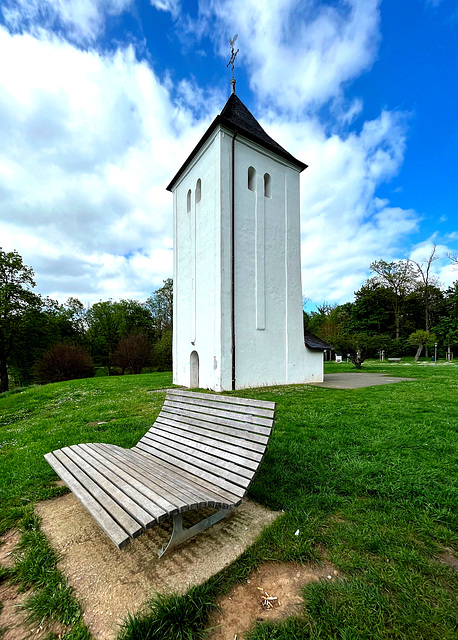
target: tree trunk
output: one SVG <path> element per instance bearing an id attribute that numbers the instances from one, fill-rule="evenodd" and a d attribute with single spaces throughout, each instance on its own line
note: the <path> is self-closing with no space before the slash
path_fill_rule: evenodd
<path id="1" fill-rule="evenodd" d="M 420 356 L 421 352 L 423 348 L 423 345 L 419 345 L 417 348 L 417 351 L 415 357 L 415 362 L 418 362 L 418 360 Z"/>
<path id="2" fill-rule="evenodd" d="M 400 337 L 400 314 L 399 310 L 395 309 L 395 314 L 394 312 L 395 318 L 395 322 L 396 338 L 395 336 L 396 341 L 399 341 Z"/>
<path id="3" fill-rule="evenodd" d="M 9 390 L 9 383 L 8 372 L 6 364 L 6 361 L 1 361 L 0 364 L 0 393 L 2 393 Z"/>

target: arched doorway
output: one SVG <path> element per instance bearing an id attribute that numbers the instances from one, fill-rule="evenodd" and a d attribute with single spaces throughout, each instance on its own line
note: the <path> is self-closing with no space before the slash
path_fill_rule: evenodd
<path id="1" fill-rule="evenodd" d="M 199 388 L 199 357 L 197 352 L 193 351 L 190 356 L 190 388 Z"/>

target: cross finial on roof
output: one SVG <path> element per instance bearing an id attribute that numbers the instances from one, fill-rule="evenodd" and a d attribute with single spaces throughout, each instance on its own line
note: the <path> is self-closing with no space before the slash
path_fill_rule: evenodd
<path id="1" fill-rule="evenodd" d="M 232 75 L 231 82 L 231 93 L 235 93 L 235 84 L 236 82 L 234 76 L 234 71 L 235 59 L 240 49 L 235 50 L 235 43 L 238 37 L 238 34 L 235 34 L 233 38 L 230 39 L 231 53 L 231 57 L 227 65 L 228 68 L 231 64 Z"/>

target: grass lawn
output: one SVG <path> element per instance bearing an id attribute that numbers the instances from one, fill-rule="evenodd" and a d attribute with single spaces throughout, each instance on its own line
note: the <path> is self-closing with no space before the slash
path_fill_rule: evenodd
<path id="1" fill-rule="evenodd" d="M 304 588 L 304 616 L 276 625 L 261 623 L 251 633 L 250 640 L 319 638 L 354 639 L 423 638 L 456 640 L 458 636 L 458 573 L 437 560 L 445 547 L 458 551 L 458 365 L 426 362 L 416 364 L 402 361 L 399 365 L 367 361 L 362 370 L 416 378 L 413 382 L 351 390 L 298 386 L 252 389 L 236 393 L 241 396 L 277 401 L 277 418 L 269 449 L 249 495 L 272 509 L 283 509 L 286 514 L 267 530 L 258 542 L 234 564 L 179 604 L 195 611 L 195 630 L 181 637 L 194 637 L 204 625 L 209 603 L 264 560 L 302 562 L 327 557 L 345 577 L 336 581 L 310 584 Z M 0 532 L 4 532 L 26 515 L 29 530 L 38 528 L 28 511 L 34 502 L 63 492 L 52 484 L 56 477 L 42 455 L 61 446 L 90 441 L 104 441 L 128 447 L 136 443 L 160 411 L 164 395 L 151 391 L 172 384 L 169 372 L 74 381 L 0 395 Z M 171 617 L 170 635 L 153 631 L 158 619 L 171 604 L 160 602 L 161 614 L 156 604 L 149 620 L 131 620 L 124 633 L 125 639 L 179 637 Z M 351 364 L 326 364 L 326 372 L 353 371 Z M 192 618 L 180 613 L 178 623 Z"/>

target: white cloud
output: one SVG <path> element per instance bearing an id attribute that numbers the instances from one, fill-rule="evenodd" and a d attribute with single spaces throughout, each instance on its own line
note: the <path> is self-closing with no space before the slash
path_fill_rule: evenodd
<path id="1" fill-rule="evenodd" d="M 438 240 L 439 234 L 436 232 L 430 237 L 412 247 L 408 257 L 420 264 L 425 268 L 434 246 L 436 247 L 435 252 L 434 259 L 431 265 L 430 272 L 431 276 L 437 278 L 441 287 L 448 287 L 458 280 L 458 273 L 456 268 L 447 256 L 455 253 L 450 246 Z M 450 234 L 444 239 L 454 241 L 453 234 Z"/>
<path id="2" fill-rule="evenodd" d="M 145 297 L 172 274 L 172 200 L 165 188 L 177 169 L 177 158 L 185 158 L 204 130 L 208 120 L 198 122 L 183 104 L 173 105 L 170 95 L 145 62 L 138 62 L 131 47 L 106 57 L 91 51 L 83 52 L 58 38 L 37 38 L 30 35 L 11 35 L 0 27 L 0 54 L 3 59 L 15 60 L 14 65 L 0 67 L 0 235 L 3 248 L 16 248 L 36 271 L 39 292 L 59 297 L 78 294 L 86 301 L 107 297 Z M 213 112 L 214 105 L 210 100 L 206 107 Z"/>
<path id="3" fill-rule="evenodd" d="M 177 17 L 180 12 L 181 6 L 181 0 L 150 0 L 151 5 L 158 10 L 166 12 L 170 12 L 173 17 Z"/>
<path id="4" fill-rule="evenodd" d="M 345 137 L 334 135 L 327 137 L 324 127 L 315 119 L 307 118 L 291 126 L 284 120 L 262 124 L 278 142 L 309 165 L 302 175 L 301 194 L 303 286 L 304 295 L 314 301 L 343 302 L 352 299 L 353 294 L 368 276 L 369 266 L 372 261 L 381 257 L 385 259 L 398 258 L 406 237 L 418 228 L 419 218 L 415 211 L 392 207 L 388 201 L 375 197 L 376 188 L 384 181 L 396 175 L 402 165 L 406 134 L 405 117 L 402 113 L 383 111 L 377 119 L 364 123 L 360 132 Z"/>
<path id="5" fill-rule="evenodd" d="M 16 248 L 36 271 L 39 292 L 64 300 L 72 294 L 86 302 L 121 297 L 144 299 L 172 273 L 172 199 L 164 189 L 213 117 L 222 109 L 223 100 L 217 89 L 203 90 L 194 79 L 184 78 L 173 84 L 169 76 L 161 82 L 147 63 L 138 61 L 132 46 L 105 56 L 91 49 L 83 51 L 42 29 L 12 35 L 0 26 L 0 57 L 13 63 L 0 66 L 0 235 L 2 248 Z M 333 7 L 292 0 L 273 0 L 268 10 L 255 0 L 200 1 L 199 32 L 206 25 L 227 49 L 228 36 L 238 29 L 241 51 L 260 105 L 261 123 L 273 138 L 309 165 L 302 178 L 302 245 L 304 294 L 315 301 L 347 301 L 368 275 L 368 266 L 375 258 L 398 259 L 404 239 L 419 226 L 416 212 L 402 209 L 376 197 L 376 188 L 397 174 L 403 161 L 406 137 L 406 115 L 384 109 L 376 119 L 363 123 L 357 133 L 342 133 L 363 111 L 362 99 L 345 100 L 343 86 L 373 64 L 378 36 L 378 0 L 348 0 Z M 31 13 L 30 21 L 43 25 L 54 16 L 74 34 L 73 41 L 92 41 L 103 29 L 105 16 L 128 7 L 130 0 L 64 2 L 60 0 L 19 0 Z M 332 130 L 314 114 L 314 107 L 332 99 L 331 112 L 337 123 Z M 158 0 L 150 4 L 175 16 L 180 10 L 180 2 Z M 51 17 L 32 17 L 46 5 Z M 183 27 L 189 37 L 189 17 L 182 16 Z"/>
<path id="6" fill-rule="evenodd" d="M 106 17 L 119 15 L 132 4 L 134 0 L 4 0 L 2 10 L 5 22 L 10 29 L 17 31 L 26 28 L 36 33 L 42 28 L 48 29 L 55 28 L 64 28 L 66 37 L 80 43 L 94 42 L 104 29 Z"/>
<path id="7" fill-rule="evenodd" d="M 249 71 L 251 87 L 260 99 L 286 111 L 300 111 L 320 104 L 341 95 L 345 83 L 369 69 L 375 58 L 379 39 L 379 0 L 347 0 L 331 5 L 308 0 L 271 0 L 267 5 L 257 0 L 202 0 L 199 5 L 201 16 L 207 19 L 207 30 L 218 40 L 219 52 L 226 57 L 228 53 L 228 42 L 234 30 L 238 30 L 240 48 L 239 63 L 245 64 Z M 215 30 L 214 20 L 221 27 Z"/>

